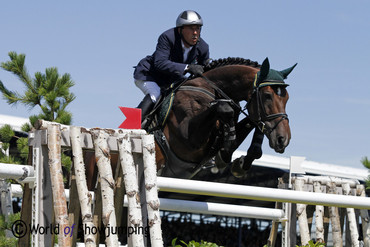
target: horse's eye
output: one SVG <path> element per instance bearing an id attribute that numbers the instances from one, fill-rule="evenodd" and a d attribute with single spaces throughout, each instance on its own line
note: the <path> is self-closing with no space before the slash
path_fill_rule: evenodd
<path id="1" fill-rule="evenodd" d="M 264 95 L 264 99 L 267 100 L 272 100 L 272 94 L 270 93 L 265 93 Z"/>

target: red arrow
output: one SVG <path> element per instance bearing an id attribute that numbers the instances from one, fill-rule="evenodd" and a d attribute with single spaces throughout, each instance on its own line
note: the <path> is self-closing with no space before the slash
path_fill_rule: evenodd
<path id="1" fill-rule="evenodd" d="M 126 118 L 119 127 L 119 128 L 126 129 L 141 129 L 141 109 L 137 108 L 119 107 L 122 112 L 126 117 Z"/>

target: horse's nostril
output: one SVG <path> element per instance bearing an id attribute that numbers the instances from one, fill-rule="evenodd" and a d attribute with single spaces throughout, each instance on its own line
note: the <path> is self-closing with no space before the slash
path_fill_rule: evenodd
<path id="1" fill-rule="evenodd" d="M 276 139 L 278 140 L 278 144 L 282 146 L 283 144 L 284 146 L 285 141 L 285 137 L 281 136 L 280 136 Z"/>

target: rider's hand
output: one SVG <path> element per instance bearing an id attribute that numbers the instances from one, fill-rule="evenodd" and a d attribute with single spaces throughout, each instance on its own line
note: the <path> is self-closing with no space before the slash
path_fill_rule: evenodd
<path id="1" fill-rule="evenodd" d="M 186 69 L 185 72 L 188 72 L 192 74 L 196 77 L 200 76 L 202 75 L 204 71 L 203 66 L 194 64 L 189 64 Z"/>

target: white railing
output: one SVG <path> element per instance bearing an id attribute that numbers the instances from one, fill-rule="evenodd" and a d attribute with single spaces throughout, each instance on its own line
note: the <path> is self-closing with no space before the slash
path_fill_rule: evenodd
<path id="1" fill-rule="evenodd" d="M 14 179 L 19 181 L 17 182 L 25 182 L 23 183 L 29 182 L 33 179 L 35 175 L 33 166 L 23 165 L 2 163 L 0 163 L 0 164 L 0 178 L 5 179 Z"/>
<path id="2" fill-rule="evenodd" d="M 279 202 L 300 203 L 304 204 L 330 206 L 363 209 L 370 209 L 370 198 L 366 197 L 347 196 L 322 193 L 314 193 L 302 191 L 298 191 L 278 189 L 261 187 L 240 185 L 208 182 L 178 179 L 172 178 L 158 177 L 158 186 L 161 191 L 183 193 L 190 194 L 214 196 L 223 197 L 245 199 L 249 199 L 266 201 Z"/>

